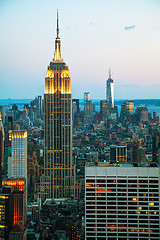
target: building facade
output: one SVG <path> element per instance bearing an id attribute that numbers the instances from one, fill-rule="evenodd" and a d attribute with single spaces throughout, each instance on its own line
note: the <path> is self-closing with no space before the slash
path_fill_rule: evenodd
<path id="1" fill-rule="evenodd" d="M 25 178 L 27 183 L 27 132 L 25 131 L 9 131 L 9 141 L 11 141 L 11 156 L 8 157 L 8 178 Z"/>
<path id="2" fill-rule="evenodd" d="M 13 197 L 11 192 L 11 188 L 9 187 L 5 187 L 2 189 L 2 193 L 0 193 L 0 239 L 3 240 L 9 239 L 9 233 L 13 226 Z"/>
<path id="3" fill-rule="evenodd" d="M 47 71 L 47 76 L 45 79 L 44 109 L 45 118 L 44 121 L 44 173 L 41 179 L 41 197 L 43 200 L 47 198 L 67 198 L 71 197 L 74 193 L 73 173 L 72 162 L 72 104 L 71 83 L 71 79 L 69 75 L 69 70 L 67 65 L 66 65 L 61 57 L 61 42 L 59 36 L 58 13 L 57 14 L 57 36 L 55 42 L 55 50 L 54 59 L 51 61 Z"/>
<path id="4" fill-rule="evenodd" d="M 160 147 L 160 132 L 158 131 L 156 132 L 155 132 L 152 138 L 152 158 L 153 162 L 158 163 L 160 166 L 160 159 L 159 155 Z"/>
<path id="5" fill-rule="evenodd" d="M 0 182 L 2 178 L 2 176 L 4 173 L 4 131 L 3 124 L 1 116 L 1 111 L 0 114 Z"/>
<path id="6" fill-rule="evenodd" d="M 0 110 L 3 126 L 5 123 L 5 107 L 4 106 L 0 106 Z"/>
<path id="7" fill-rule="evenodd" d="M 112 145 L 110 147 L 110 163 L 118 163 L 127 162 L 127 148 L 126 146 Z"/>
<path id="8" fill-rule="evenodd" d="M 9 235 L 9 240 L 27 240 L 27 228 L 23 228 L 22 226 L 18 225 L 16 225 L 11 231 Z"/>
<path id="9" fill-rule="evenodd" d="M 138 122 L 145 123 L 149 122 L 148 121 L 148 108 L 146 107 L 137 107 L 135 111 L 135 114 L 136 112 Z"/>
<path id="10" fill-rule="evenodd" d="M 160 239 L 160 230 L 159 226 L 160 222 L 159 208 L 160 208 L 159 198 L 160 176 L 158 167 L 135 167 L 130 164 L 123 164 L 118 167 L 115 167 L 106 163 L 99 163 L 97 166 L 92 163 L 88 163 L 85 172 L 85 224 L 86 227 L 85 232 L 85 240 L 94 239 L 108 240 L 127 239 L 137 239 L 141 240 L 148 239 L 152 240 L 156 239 Z"/>
<path id="11" fill-rule="evenodd" d="M 103 117 L 104 118 L 108 117 L 106 116 L 109 115 L 108 107 L 107 100 L 100 100 L 100 112 Z"/>
<path id="12" fill-rule="evenodd" d="M 27 211 L 26 213 L 27 205 L 27 193 L 26 188 L 25 179 L 8 179 L 2 181 L 2 186 L 5 187 L 9 187 L 11 188 L 13 204 L 13 225 L 16 226 L 17 224 L 23 226 L 25 225 L 26 221 L 26 217 Z"/>
<path id="13" fill-rule="evenodd" d="M 125 101 L 121 106 L 121 114 L 126 114 L 124 115 L 129 114 L 134 114 L 134 101 L 132 100 L 127 100 L 129 101 Z"/>

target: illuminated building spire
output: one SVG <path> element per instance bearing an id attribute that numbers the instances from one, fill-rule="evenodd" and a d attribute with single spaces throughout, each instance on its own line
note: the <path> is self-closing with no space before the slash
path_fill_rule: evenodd
<path id="1" fill-rule="evenodd" d="M 58 12 L 58 8 L 57 10 L 57 38 L 59 38 L 59 25 Z"/>
<path id="2" fill-rule="evenodd" d="M 57 36 L 55 40 L 55 47 L 54 60 L 52 61 L 57 62 L 63 62 L 62 58 L 61 57 L 61 44 L 59 36 L 59 24 L 58 13 L 58 9 L 57 12 Z"/>
<path id="3" fill-rule="evenodd" d="M 111 79 L 111 66 L 109 69 L 109 79 Z"/>

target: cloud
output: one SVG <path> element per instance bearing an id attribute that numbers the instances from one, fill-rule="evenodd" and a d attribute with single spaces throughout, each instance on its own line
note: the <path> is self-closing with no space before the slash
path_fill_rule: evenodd
<path id="1" fill-rule="evenodd" d="M 94 24 L 96 23 L 90 22 L 88 23 L 92 26 L 96 25 Z"/>
<path id="2" fill-rule="evenodd" d="M 125 30 L 131 30 L 135 29 L 136 25 L 133 25 L 129 26 L 125 26 Z"/>

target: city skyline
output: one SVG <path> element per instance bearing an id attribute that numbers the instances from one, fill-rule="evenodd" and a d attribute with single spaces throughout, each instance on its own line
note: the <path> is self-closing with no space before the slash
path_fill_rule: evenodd
<path id="1" fill-rule="evenodd" d="M 73 98 L 83 98 L 84 92 L 89 91 L 91 95 L 91 99 L 105 99 L 105 82 L 108 77 L 108 71 L 111 66 L 112 72 L 112 76 L 115 86 L 115 99 L 124 99 L 159 98 L 160 81 L 160 72 L 158 64 L 160 59 L 160 49 L 159 45 L 160 35 L 159 15 L 160 5 L 159 1 L 127 1 L 123 0 L 119 1 L 101 1 L 100 5 L 99 3 L 89 1 L 80 3 L 72 1 L 59 1 L 58 4 L 48 0 L 44 2 L 42 1 L 19 1 L 9 2 L 1 1 L 0 7 L 1 15 L 0 19 L 2 36 L 1 41 L 1 62 L 0 66 L 1 74 L 1 86 L 0 94 L 1 98 L 33 98 L 37 95 L 43 95 L 44 89 L 44 80 L 47 69 L 46 67 L 49 63 L 49 59 L 53 59 L 56 18 L 56 12 L 58 7 L 60 18 L 60 37 L 62 40 L 62 53 L 64 61 L 70 66 L 70 75 L 72 79 L 72 88 Z"/>
<path id="2" fill-rule="evenodd" d="M 123 30 L 128 34 L 132 33 L 129 38 L 124 38 L 120 30 L 118 36 L 116 26 L 107 40 L 108 33 L 100 30 L 109 25 L 105 21 L 91 32 L 85 24 L 86 18 L 92 14 L 92 7 L 103 5 L 85 3 L 91 10 L 88 15 L 79 8 L 76 18 L 82 25 L 84 29 L 79 31 L 68 29 L 68 35 L 66 29 L 68 24 L 65 19 L 72 20 L 74 15 L 67 16 L 62 13 L 62 17 L 58 15 L 58 6 L 55 10 L 57 16 L 54 21 L 56 30 L 53 47 L 49 44 L 51 32 L 47 33 L 51 28 L 50 21 L 43 31 L 43 24 L 50 19 L 52 8 L 52 1 L 50 6 L 43 5 L 41 1 L 30 2 L 29 6 L 35 6 L 35 15 L 28 17 L 28 22 L 24 23 L 24 17 L 29 16 L 25 1 L 15 0 L 15 5 L 8 2 L 8 6 L 22 5 L 25 9 L 16 16 L 22 28 L 10 38 L 2 34 L 2 40 L 7 39 L 6 50 L 6 57 L 4 59 L 5 47 L 2 56 L 2 78 L 5 71 L 5 85 L 9 87 L 4 91 L 2 82 L 1 92 L 10 96 L 6 99 L 0 99 L 0 170 L 0 239 L 49 239 L 67 239 L 84 240 L 99 239 L 103 240 L 124 239 L 160 239 L 160 210 L 159 196 L 160 192 L 160 99 L 150 99 L 132 100 L 141 92 L 140 97 L 147 96 L 146 86 L 151 89 L 158 74 L 153 74 L 148 83 L 143 82 L 145 76 L 149 78 L 154 65 L 153 54 L 147 55 L 146 46 L 149 40 L 143 41 L 144 45 L 139 46 L 139 40 L 136 33 L 137 27 L 136 22 L 125 25 Z M 117 79 L 113 71 L 117 69 L 125 68 L 126 80 L 116 83 Z M 132 82 L 128 83 L 128 79 L 137 77 L 143 76 L 134 91 Z M 69 5 L 62 1 L 65 12 L 70 13 L 80 3 L 73 4 L 73 8 L 67 11 Z M 114 64 L 110 64 L 108 74 L 104 73 L 104 64 L 112 60 Z M 102 22 L 102 13 L 95 24 L 89 24 L 94 27 L 99 21 Z M 131 92 L 126 90 L 126 83 L 132 86 Z M 12 95 L 17 97 L 22 95 L 23 99 L 12 99 Z M 159 54 L 156 50 L 157 45 L 152 45 L 154 49 L 153 53 Z M 152 69 L 146 68 L 149 59 Z M 9 19 L 13 18 L 11 8 L 5 9 L 12 14 Z M 106 0 L 108 5 L 107 9 L 111 9 L 110 1 Z M 17 23 L 14 28 L 10 28 L 11 34 L 16 29 Z M 40 82 L 43 75 L 44 89 Z M 36 98 L 30 101 L 24 96 Z M 79 12 L 84 13 L 84 18 L 80 17 Z M 119 96 L 124 96 L 124 100 L 118 100 Z M 117 12 L 118 16 L 123 16 L 122 12 Z M 127 50 L 132 44 L 131 53 Z M 48 57 L 49 64 L 44 63 Z M 73 70 L 70 76 L 70 65 Z M 44 6 L 43 12 L 38 11 Z M 118 5 L 118 11 L 123 8 Z M 51 54 L 47 56 L 46 49 Z M 8 84 L 7 77 L 12 84 Z M 99 100 L 92 100 L 98 96 Z M 130 62 L 135 63 L 130 67 Z M 116 2 L 128 2 L 112 0 Z M 116 16 L 116 10 L 112 19 Z M 108 13 L 107 18 L 112 17 Z M 76 24 L 76 20 L 70 25 Z M 25 35 L 26 41 L 22 41 Z M 12 54 L 8 59 L 8 53 Z M 131 101 L 126 99 L 133 97 Z M 34 12 L 34 8 L 29 10 Z M 14 26 L 14 21 L 10 24 Z M 95 12 L 97 15 L 98 7 Z"/>

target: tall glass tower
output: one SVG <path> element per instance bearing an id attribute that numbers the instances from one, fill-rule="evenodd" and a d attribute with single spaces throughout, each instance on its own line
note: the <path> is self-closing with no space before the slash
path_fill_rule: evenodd
<path id="1" fill-rule="evenodd" d="M 91 106 L 90 93 L 89 92 L 85 92 L 84 95 L 84 114 L 90 116 L 91 114 Z"/>
<path id="2" fill-rule="evenodd" d="M 72 160 L 72 104 L 71 83 L 71 79 L 69 75 L 69 70 L 67 65 L 66 65 L 61 57 L 61 42 L 59 37 L 59 33 L 58 10 L 57 13 L 57 36 L 55 40 L 55 48 L 54 59 L 50 63 L 47 70 L 47 76 L 45 79 L 44 109 L 45 118 L 44 119 L 44 173 L 41 179 L 41 196 L 42 200 L 48 198 L 70 198 L 74 193 L 73 175 Z"/>
<path id="3" fill-rule="evenodd" d="M 113 108 L 114 108 L 114 83 L 112 78 L 111 77 L 111 68 L 109 71 L 109 77 L 107 81 L 106 82 L 106 98 L 109 111 L 110 110 Z"/>

